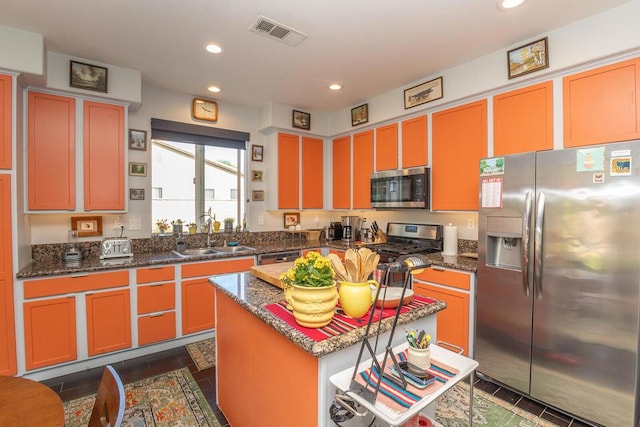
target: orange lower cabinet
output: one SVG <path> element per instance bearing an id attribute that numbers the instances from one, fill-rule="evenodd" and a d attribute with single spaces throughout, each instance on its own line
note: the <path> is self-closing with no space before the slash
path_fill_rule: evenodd
<path id="1" fill-rule="evenodd" d="M 438 341 L 444 341 L 455 345 L 464 349 L 464 355 L 469 355 L 469 315 L 470 311 L 469 302 L 469 294 L 451 289 L 441 287 L 415 281 L 414 284 L 414 291 L 418 294 L 445 301 L 448 304 L 446 309 L 437 313 L 437 337 Z"/>
<path id="2" fill-rule="evenodd" d="M 138 291 L 137 314 L 144 314 L 169 310 L 173 310 L 175 307 L 175 283 L 171 282 L 168 283 L 144 286 L 138 287 Z"/>
<path id="3" fill-rule="evenodd" d="M 128 289 L 95 293 L 86 295 L 87 335 L 88 355 L 93 356 L 131 347 L 131 322 L 130 293 Z"/>
<path id="4" fill-rule="evenodd" d="M 144 345 L 176 338 L 176 319 L 175 312 L 172 311 L 163 313 L 144 316 L 138 318 L 138 345 Z"/>
<path id="5" fill-rule="evenodd" d="M 182 282 L 182 334 L 185 335 L 214 328 L 215 324 L 215 299 L 213 286 L 208 282 L 208 278 L 200 278 L 202 279 L 186 280 Z"/>
<path id="6" fill-rule="evenodd" d="M 70 361 L 76 360 L 77 356 L 75 297 L 62 297 L 24 303 L 24 329 L 25 337 L 26 369 L 31 370 Z"/>

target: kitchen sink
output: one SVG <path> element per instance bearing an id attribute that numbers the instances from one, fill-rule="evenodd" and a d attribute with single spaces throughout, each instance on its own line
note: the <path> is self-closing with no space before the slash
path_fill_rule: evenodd
<path id="1" fill-rule="evenodd" d="M 182 251 L 171 251 L 175 254 L 181 257 L 200 256 L 217 254 L 232 253 L 241 253 L 255 250 L 255 248 L 244 246 L 218 246 L 220 247 L 198 248 L 186 249 Z"/>
<path id="2" fill-rule="evenodd" d="M 245 246 L 220 246 L 216 247 L 210 248 L 217 252 L 228 253 L 239 253 L 251 251 L 255 250 L 256 249 L 251 247 Z"/>

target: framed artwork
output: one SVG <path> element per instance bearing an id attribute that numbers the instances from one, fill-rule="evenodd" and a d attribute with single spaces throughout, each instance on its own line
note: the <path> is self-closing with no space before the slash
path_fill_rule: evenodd
<path id="1" fill-rule="evenodd" d="M 70 86 L 73 87 L 102 92 L 107 92 L 107 86 L 108 70 L 107 68 L 71 60 L 70 63 Z"/>
<path id="2" fill-rule="evenodd" d="M 218 106 L 217 102 L 210 100 L 202 98 L 194 98 L 192 104 L 192 114 L 194 118 L 200 120 L 213 121 L 217 121 L 218 117 Z"/>
<path id="3" fill-rule="evenodd" d="M 146 135 L 147 137 L 147 132 L 143 130 L 129 129 L 129 149 L 132 150 L 147 151 L 147 142 Z"/>
<path id="4" fill-rule="evenodd" d="M 137 188 L 131 188 L 130 190 L 130 194 L 129 196 L 130 200 L 144 200 L 145 198 L 145 189 Z"/>
<path id="5" fill-rule="evenodd" d="M 300 213 L 298 212 L 285 212 L 283 215 L 284 223 L 284 227 L 287 228 L 293 225 L 294 226 L 299 224 L 300 222 Z"/>
<path id="6" fill-rule="evenodd" d="M 443 98 L 443 80 L 442 76 L 437 78 L 420 84 L 405 90 L 404 91 L 404 108 L 407 109 L 426 103 Z"/>
<path id="7" fill-rule="evenodd" d="M 252 193 L 252 201 L 264 201 L 264 190 L 253 190 Z"/>
<path id="8" fill-rule="evenodd" d="M 263 171 L 261 170 L 252 170 L 251 179 L 254 182 L 262 182 L 263 180 Z"/>
<path id="9" fill-rule="evenodd" d="M 514 49 L 507 52 L 508 68 L 508 78 L 511 79 L 549 67 L 548 54 L 548 38 L 544 38 Z"/>
<path id="10" fill-rule="evenodd" d="M 129 162 L 129 175 L 132 176 L 139 176 L 146 177 L 147 175 L 147 163 L 146 163 Z"/>
<path id="11" fill-rule="evenodd" d="M 102 236 L 102 216 L 71 216 L 71 229 L 77 231 L 78 237 L 97 236 Z"/>
<path id="12" fill-rule="evenodd" d="M 310 113 L 303 112 L 301 111 L 293 110 L 292 117 L 292 126 L 299 129 L 310 130 Z"/>
<path id="13" fill-rule="evenodd" d="M 354 126 L 368 122 L 368 104 L 365 104 L 351 109 L 351 116 L 352 126 Z"/>
<path id="14" fill-rule="evenodd" d="M 263 160 L 263 153 L 264 147 L 260 145 L 252 145 L 252 155 L 251 160 L 253 161 L 262 162 Z"/>

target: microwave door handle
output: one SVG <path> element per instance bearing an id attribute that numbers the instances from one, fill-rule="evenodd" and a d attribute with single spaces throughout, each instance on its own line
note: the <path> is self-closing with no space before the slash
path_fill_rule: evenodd
<path id="1" fill-rule="evenodd" d="M 531 232 L 530 228 L 532 211 L 532 192 L 528 191 L 525 197 L 525 201 L 523 213 L 522 242 L 521 254 L 522 260 L 522 270 L 523 292 L 526 296 L 530 296 L 530 291 L 531 285 L 529 277 L 530 244 L 530 238 Z"/>
<path id="2" fill-rule="evenodd" d="M 536 205 L 535 231 L 534 240 L 534 287 L 537 299 L 541 301 L 543 294 L 543 288 L 542 277 L 543 273 L 542 258 L 543 236 L 544 224 L 545 202 L 546 198 L 544 192 L 539 192 Z"/>

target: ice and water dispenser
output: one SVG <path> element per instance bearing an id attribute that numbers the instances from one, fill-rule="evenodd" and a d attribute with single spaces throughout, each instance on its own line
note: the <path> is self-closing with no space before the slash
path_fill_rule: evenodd
<path id="1" fill-rule="evenodd" d="M 523 221 L 523 217 L 487 217 L 486 246 L 487 250 L 486 257 L 486 262 L 487 266 L 513 270 L 522 270 L 523 241 L 522 237 Z"/>

